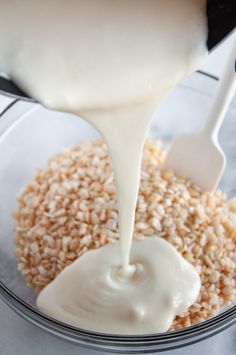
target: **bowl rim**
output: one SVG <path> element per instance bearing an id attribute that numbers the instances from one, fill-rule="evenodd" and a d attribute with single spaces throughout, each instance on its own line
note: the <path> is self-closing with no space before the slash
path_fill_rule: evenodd
<path id="1" fill-rule="evenodd" d="M 121 346 L 131 346 L 135 347 L 150 345 L 156 346 L 178 342 L 184 341 L 204 334 L 205 338 L 215 334 L 236 322 L 236 305 L 232 306 L 215 316 L 200 323 L 179 330 L 161 333 L 133 335 L 114 334 L 90 331 L 75 327 L 59 321 L 44 314 L 26 302 L 15 294 L 0 280 L 0 298 L 7 304 L 23 317 L 45 329 L 50 326 L 51 330 L 50 333 L 56 333 L 67 334 L 69 337 L 72 336 L 79 339 L 82 338 L 86 345 L 89 346 L 89 342 L 100 342 L 105 346 L 111 342 L 115 348 Z M 0 121 L 6 113 L 17 103 L 22 100 L 15 99 L 0 113 Z M 214 81 L 218 81 L 217 77 L 203 71 L 198 70 L 197 73 Z M 168 346 L 165 350 L 171 349 Z M 190 342 L 192 343 L 198 340 Z"/>

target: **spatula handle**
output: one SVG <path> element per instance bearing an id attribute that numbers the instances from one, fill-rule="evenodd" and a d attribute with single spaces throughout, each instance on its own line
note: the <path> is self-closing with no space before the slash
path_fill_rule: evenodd
<path id="1" fill-rule="evenodd" d="M 210 135 L 212 139 L 217 139 L 218 133 L 222 123 L 225 115 L 233 97 L 236 89 L 236 30 L 233 35 L 234 39 L 233 43 L 233 47 L 230 54 L 225 67 L 222 77 L 221 77 L 218 85 L 216 94 L 213 102 L 212 107 L 208 116 L 203 130 L 205 134 Z"/>

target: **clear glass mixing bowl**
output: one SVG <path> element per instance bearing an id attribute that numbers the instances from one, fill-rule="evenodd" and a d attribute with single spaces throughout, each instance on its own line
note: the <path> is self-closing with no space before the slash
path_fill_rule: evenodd
<path id="1" fill-rule="evenodd" d="M 121 353 L 149 353 L 172 349 L 192 344 L 209 337 L 223 330 L 236 322 L 236 305 L 232 306 L 217 316 L 198 325 L 174 332 L 141 336 L 120 336 L 89 332 L 69 326 L 46 316 L 38 311 L 35 307 L 35 294 L 27 288 L 21 275 L 17 270 L 17 263 L 14 255 L 12 210 L 17 206 L 16 198 L 24 184 L 34 175 L 35 169 L 44 165 L 49 157 L 62 147 L 74 145 L 86 140 L 94 139 L 100 135 L 88 123 L 74 116 L 47 110 L 37 104 L 15 101 L 1 114 L 0 121 L 0 297 L 19 315 L 50 333 L 83 346 L 99 350 Z M 167 142 L 178 132 L 192 131 L 201 126 L 208 110 L 217 83 L 215 79 L 203 73 L 194 73 L 171 92 L 159 108 L 153 120 L 151 128 L 151 135 Z M 220 134 L 220 141 L 228 159 L 228 164 L 220 186 L 231 196 L 236 195 L 236 123 L 236 101 L 235 99 L 228 113 Z"/>

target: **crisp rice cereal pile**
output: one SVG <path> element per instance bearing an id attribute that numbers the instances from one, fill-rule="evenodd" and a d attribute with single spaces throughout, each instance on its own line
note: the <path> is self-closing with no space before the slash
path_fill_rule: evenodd
<path id="1" fill-rule="evenodd" d="M 100 247 L 109 242 L 116 242 L 118 238 L 118 215 L 113 172 L 107 150 L 102 140 L 82 144 L 68 150 L 64 150 L 51 159 L 45 168 L 38 171 L 36 175 L 25 187 L 18 200 L 19 205 L 13 216 L 16 220 L 15 235 L 16 254 L 19 259 L 18 267 L 24 276 L 29 287 L 38 292 L 52 280 L 66 267 L 88 250 Z M 196 303 L 183 315 L 176 318 L 172 329 L 178 329 L 198 323 L 216 314 L 233 300 L 236 294 L 236 198 L 228 202 L 225 194 L 220 191 L 213 193 L 203 192 L 189 181 L 178 178 L 170 172 L 161 169 L 166 153 L 158 141 L 148 140 L 144 150 L 140 189 L 136 213 L 135 238 L 145 238 L 145 236 L 160 236 L 173 244 L 186 260 L 193 264 L 200 275 L 202 283 L 201 293 Z"/>

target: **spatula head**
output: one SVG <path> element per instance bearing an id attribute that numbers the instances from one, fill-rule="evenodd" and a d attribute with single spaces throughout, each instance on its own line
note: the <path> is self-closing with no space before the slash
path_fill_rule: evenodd
<path id="1" fill-rule="evenodd" d="M 224 154 L 217 141 L 202 132 L 198 134 L 183 134 L 175 137 L 168 152 L 165 163 L 165 167 L 174 171 L 177 176 L 188 178 L 204 190 L 212 191 L 216 189 L 224 170 L 226 163 L 226 159 Z"/>

